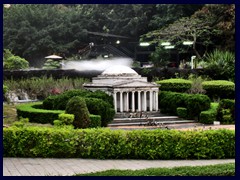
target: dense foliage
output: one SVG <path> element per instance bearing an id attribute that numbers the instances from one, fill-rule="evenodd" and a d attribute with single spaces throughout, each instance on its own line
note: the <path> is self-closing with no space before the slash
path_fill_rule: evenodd
<path id="1" fill-rule="evenodd" d="M 161 110 L 162 113 L 169 113 L 175 115 L 177 115 L 177 108 L 179 107 L 186 108 L 187 110 L 187 117 L 189 118 L 193 118 L 198 117 L 201 111 L 208 110 L 210 107 L 210 102 L 211 102 L 209 97 L 205 95 L 199 94 L 191 94 L 181 93 L 166 91 L 161 91 L 159 94 L 159 106 Z"/>
<path id="2" fill-rule="evenodd" d="M 173 78 L 171 79 L 167 79 L 159 81 L 156 81 L 156 83 L 160 85 L 160 88 L 158 88 L 162 91 L 166 91 L 181 92 L 185 92 L 191 88 L 192 81 L 184 79 Z"/>
<path id="3" fill-rule="evenodd" d="M 66 106 L 66 113 L 70 114 L 74 114 L 74 119 L 73 124 L 75 128 L 88 128 L 90 124 L 90 121 L 89 112 L 85 101 L 86 100 L 78 96 L 73 96 L 68 102 Z"/>
<path id="4" fill-rule="evenodd" d="M 78 50 L 86 47 L 91 41 L 96 44 L 115 43 L 120 36 L 128 37 L 131 42 L 139 40 L 139 36 L 157 28 L 165 26 L 182 17 L 189 16 L 204 6 L 201 4 L 190 5 L 174 4 L 70 4 L 13 4 L 8 8 L 4 8 L 3 17 L 3 43 L 5 48 L 12 49 L 15 54 L 25 58 L 30 62 L 31 66 L 42 66 L 44 57 L 54 53 L 66 57 L 78 54 Z M 109 34 L 108 39 L 102 38 L 101 33 Z M 93 36 L 90 35 L 95 32 L 100 34 Z M 126 41 L 126 37 L 120 41 Z"/>
<path id="5" fill-rule="evenodd" d="M 202 111 L 200 114 L 199 122 L 205 124 L 213 124 L 215 120 L 216 122 L 217 118 L 217 113 L 218 105 L 220 104 L 216 103 L 211 103 L 211 105 L 209 109 L 205 111 Z"/>
<path id="6" fill-rule="evenodd" d="M 226 98 L 233 99 L 235 98 L 235 84 L 232 82 L 224 80 L 217 80 L 213 81 L 204 81 L 202 84 L 203 88 L 206 90 L 206 94 L 212 99 L 216 99 L 218 98 L 222 99 Z"/>
<path id="7" fill-rule="evenodd" d="M 3 68 L 6 70 L 13 70 L 26 69 L 29 67 L 29 63 L 26 59 L 19 57 L 21 56 L 16 56 L 9 51 L 11 50 L 5 49 L 4 48 L 3 59 Z"/>
<path id="8" fill-rule="evenodd" d="M 235 158 L 235 131 L 223 129 L 219 130 L 178 131 L 176 130 L 163 130 L 159 129 L 155 130 L 132 130 L 134 131 L 117 130 L 113 131 L 109 129 L 78 129 L 76 130 L 64 128 L 30 127 L 21 128 L 13 127 L 3 128 L 3 144 L 4 148 L 3 157 L 37 157 L 60 158 L 86 158 L 109 159 L 192 159 L 216 159 Z"/>
<path id="9" fill-rule="evenodd" d="M 21 121 L 21 119 L 28 118 L 29 122 L 44 124 L 47 123 L 54 124 L 55 119 L 56 120 L 58 121 L 57 124 L 62 125 L 68 125 L 73 121 L 72 118 L 73 114 L 66 115 L 64 110 L 49 110 L 43 109 L 43 106 L 41 102 L 34 102 L 36 103 L 31 103 L 19 104 L 16 106 L 18 119 Z M 90 114 L 89 117 L 90 115 L 91 122 L 89 127 L 96 127 L 101 126 L 101 116 L 97 115 Z"/>
<path id="10" fill-rule="evenodd" d="M 223 124 L 234 124 L 235 122 L 235 100 L 229 99 L 222 99 L 219 103 L 219 105 L 217 111 L 217 120 L 221 122 Z"/>

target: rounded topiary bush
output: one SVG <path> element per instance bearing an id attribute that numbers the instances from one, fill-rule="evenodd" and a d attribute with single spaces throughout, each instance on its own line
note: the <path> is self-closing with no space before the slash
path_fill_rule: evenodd
<path id="1" fill-rule="evenodd" d="M 74 119 L 73 124 L 75 128 L 85 128 L 89 127 L 90 123 L 89 111 L 88 111 L 86 103 L 84 99 L 78 96 L 75 96 L 71 98 L 67 104 L 66 109 L 66 113 L 69 114 L 74 114 Z"/>
<path id="2" fill-rule="evenodd" d="M 181 92 L 185 92 L 191 88 L 192 82 L 191 80 L 181 79 L 175 78 L 171 78 L 173 79 L 169 79 L 158 81 L 155 83 L 160 84 L 160 90 L 162 91 L 166 91 Z"/>

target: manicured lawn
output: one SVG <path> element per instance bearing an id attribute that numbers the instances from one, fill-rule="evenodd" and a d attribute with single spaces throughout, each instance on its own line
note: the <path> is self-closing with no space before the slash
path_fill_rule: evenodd
<path id="1" fill-rule="evenodd" d="M 235 174 L 235 164 L 233 163 L 230 163 L 226 164 L 213 165 L 205 166 L 185 167 L 165 168 L 152 168 L 140 170 L 113 170 L 115 169 L 105 171 L 92 173 L 82 174 L 76 174 L 76 176 L 234 176 Z"/>

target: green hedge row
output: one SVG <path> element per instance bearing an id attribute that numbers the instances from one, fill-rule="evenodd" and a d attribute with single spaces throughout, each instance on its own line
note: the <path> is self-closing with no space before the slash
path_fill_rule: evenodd
<path id="1" fill-rule="evenodd" d="M 34 102 L 36 103 L 32 103 L 20 104 L 16 106 L 17 114 L 18 118 L 22 117 L 23 118 L 29 118 L 29 122 L 34 122 L 44 124 L 48 123 L 53 124 L 53 121 L 58 119 L 58 115 L 65 112 L 66 111 L 60 110 L 52 110 L 40 109 L 41 105 L 42 107 L 42 102 Z"/>
<path id="2" fill-rule="evenodd" d="M 59 114 L 65 113 L 65 111 L 61 110 L 52 110 L 38 109 L 42 107 L 42 102 L 36 102 L 32 103 L 20 104 L 16 106 L 17 111 L 17 115 L 20 120 L 20 117 L 29 119 L 29 122 L 33 122 L 38 123 L 45 124 L 47 123 L 54 124 L 53 121 L 59 119 Z M 101 126 L 101 117 L 100 115 L 96 115 L 90 114 L 91 124 L 90 122 L 90 127 L 96 127 Z"/>
<path id="3" fill-rule="evenodd" d="M 222 80 L 216 80 L 214 81 L 205 81 L 202 83 L 203 89 L 207 90 L 206 91 L 206 94 L 212 99 L 216 98 L 227 99 L 234 99 L 235 97 L 235 84 L 233 82 Z"/>
<path id="4" fill-rule="evenodd" d="M 177 108 L 179 107 L 186 108 L 187 110 L 187 117 L 190 118 L 198 117 L 201 111 L 208 110 L 210 107 L 211 100 L 210 99 L 208 96 L 200 94 L 191 94 L 181 93 L 166 91 L 161 91 L 159 94 L 159 106 L 161 110 L 162 113 L 167 113 L 175 115 L 176 115 L 180 112 L 177 112 Z"/>
<path id="5" fill-rule="evenodd" d="M 85 158 L 108 159 L 214 159 L 235 158 L 235 131 L 223 129 L 219 130 L 177 131 L 179 130 L 163 130 L 159 129 L 153 130 L 132 130 L 134 131 L 117 130 L 113 131 L 107 128 L 93 129 L 67 129 L 43 127 L 26 127 L 24 128 L 11 127 L 3 129 L 3 144 L 4 148 L 3 157 L 27 157 L 62 158 Z"/>
<path id="6" fill-rule="evenodd" d="M 166 91 L 181 92 L 185 92 L 189 89 L 191 88 L 192 81 L 184 79 L 172 78 L 173 79 L 169 79 L 158 81 L 155 82 L 158 84 L 160 84 L 160 90 L 162 91 Z"/>
<path id="7" fill-rule="evenodd" d="M 235 85 L 233 82 L 222 80 L 215 80 L 213 81 L 204 81 L 202 84 L 203 89 L 206 90 L 206 95 L 207 95 L 212 99 L 219 98 L 224 99 L 234 99 L 235 97 Z M 160 84 L 160 90 L 163 91 L 181 92 L 185 92 L 191 88 L 192 81 L 191 80 L 181 79 L 168 79 L 164 80 L 158 81 L 155 83 Z"/>

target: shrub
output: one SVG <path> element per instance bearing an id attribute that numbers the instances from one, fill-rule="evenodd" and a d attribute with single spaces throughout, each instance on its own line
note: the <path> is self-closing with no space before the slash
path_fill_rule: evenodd
<path id="1" fill-rule="evenodd" d="M 115 114 L 115 110 L 106 102 L 101 99 L 93 98 L 85 98 L 86 103 L 89 111 L 91 114 L 100 115 L 101 117 L 101 125 L 105 127 L 110 122 L 113 120 Z"/>
<path id="2" fill-rule="evenodd" d="M 64 125 L 62 121 L 60 120 L 54 120 L 53 122 L 54 126 L 58 127 L 62 127 Z"/>
<path id="3" fill-rule="evenodd" d="M 177 115 L 181 118 L 187 118 L 188 115 L 187 108 L 182 107 L 178 107 L 177 110 Z"/>
<path id="4" fill-rule="evenodd" d="M 109 129 L 66 129 L 62 128 L 36 127 L 26 127 L 24 128 L 11 127 L 3 129 L 3 146 L 4 148 L 3 157 L 36 157 L 59 158 L 86 158 L 109 159 L 214 159 L 235 158 L 235 131 L 223 129 L 219 130 L 204 130 L 188 131 L 166 130 L 157 129 L 155 130 L 139 130 L 133 131 L 117 130 L 113 131 Z"/>
<path id="5" fill-rule="evenodd" d="M 168 113 L 176 115 L 177 113 L 177 108 L 180 107 L 186 107 L 186 98 L 191 95 L 183 93 L 171 92 L 161 91 L 159 94 L 159 106 L 161 110 L 162 113 Z"/>
<path id="6" fill-rule="evenodd" d="M 206 56 L 207 67 L 205 69 L 207 74 L 211 74 L 211 77 L 214 79 L 221 79 L 234 81 L 235 77 L 235 55 L 233 52 L 225 51 L 221 51 L 217 49 L 211 53 Z"/>
<path id="7" fill-rule="evenodd" d="M 189 116 L 190 117 L 195 118 L 193 117 L 198 117 L 201 111 L 202 111 L 206 110 L 210 108 L 210 105 L 211 101 L 209 97 L 205 95 L 197 94 L 193 94 L 195 95 L 188 96 L 188 98 L 186 100 L 186 106 L 188 110 Z"/>
<path id="8" fill-rule="evenodd" d="M 205 81 L 202 83 L 203 87 L 206 91 L 206 95 L 207 95 L 212 99 L 220 98 L 223 99 L 234 99 L 235 95 L 235 84 L 233 82 L 222 80 L 216 80 L 214 81 Z"/>
<path id="9" fill-rule="evenodd" d="M 235 121 L 235 100 L 227 99 L 222 99 L 219 103 L 219 105 L 217 111 L 217 120 L 221 122 L 223 124 L 233 124 Z"/>
<path id="10" fill-rule="evenodd" d="M 73 114 L 69 114 L 61 113 L 63 114 L 59 114 L 58 119 L 63 123 L 61 124 L 70 125 L 73 123 L 74 119 L 74 115 Z"/>
<path id="11" fill-rule="evenodd" d="M 90 121 L 91 119 L 89 127 L 92 128 L 101 127 L 101 116 L 99 115 L 94 115 L 90 114 Z"/>
<path id="12" fill-rule="evenodd" d="M 185 92 L 189 89 L 191 88 L 192 81 L 183 79 L 176 79 L 172 78 L 174 79 L 169 79 L 158 81 L 155 83 L 160 84 L 160 90 L 162 91 L 166 91 L 181 92 Z"/>
<path id="13" fill-rule="evenodd" d="M 66 109 L 66 105 L 70 98 L 74 97 L 75 96 L 80 96 L 85 99 L 87 105 L 88 111 L 92 114 L 99 115 L 101 116 L 102 126 L 107 126 L 108 123 L 113 120 L 114 114 L 115 116 L 115 111 L 113 108 L 113 97 L 108 95 L 105 93 L 101 91 L 97 91 L 93 92 L 85 90 L 69 90 L 71 91 L 67 91 L 62 94 L 54 96 L 50 96 L 43 101 L 43 107 L 49 109 L 62 109 L 60 110 Z"/>
<path id="14" fill-rule="evenodd" d="M 16 106 L 17 114 L 18 118 L 22 117 L 25 118 L 29 118 L 29 122 L 33 122 L 45 124 L 45 123 L 49 123 L 53 124 L 53 121 L 56 119 L 58 119 L 58 115 L 62 113 L 64 113 L 64 111 L 58 110 L 53 110 L 37 109 L 36 107 L 42 104 L 41 102 L 35 102 L 37 103 L 32 103 L 20 104 Z"/>
<path id="15" fill-rule="evenodd" d="M 67 104 L 66 109 L 66 113 L 69 114 L 74 114 L 74 119 L 73 124 L 75 128 L 85 128 L 89 127 L 90 123 L 89 112 L 87 108 L 86 103 L 84 99 L 78 96 L 75 96 L 71 98 Z"/>
<path id="16" fill-rule="evenodd" d="M 53 98 L 52 97 L 49 99 L 53 99 L 52 104 L 52 109 L 61 110 L 65 110 L 66 108 L 66 106 L 68 102 L 72 97 L 76 96 L 80 96 L 84 97 L 87 93 L 89 93 L 88 91 L 84 90 L 71 90 L 67 91 L 59 95 L 55 95 L 57 96 Z M 47 97 L 43 102 L 43 103 L 47 100 L 49 105 L 49 101 Z M 50 105 L 49 106 L 50 108 Z M 44 107 L 45 109 L 45 106 Z"/>
<path id="17" fill-rule="evenodd" d="M 205 110 L 209 109 L 210 105 L 210 98 L 209 100 L 208 96 L 199 94 L 189 94 L 183 93 L 171 92 L 161 91 L 159 94 L 159 107 L 161 108 L 161 112 L 164 113 L 169 113 L 175 115 L 177 115 L 177 109 L 178 107 L 182 107 L 187 108 L 187 109 L 188 114 L 187 117 L 192 118 L 199 116 L 200 112 Z"/>
<path id="18" fill-rule="evenodd" d="M 205 111 L 202 111 L 200 114 L 199 122 L 205 124 L 214 124 L 212 123 L 218 119 L 216 119 L 217 117 L 217 113 L 218 103 L 211 103 L 210 109 Z"/>

